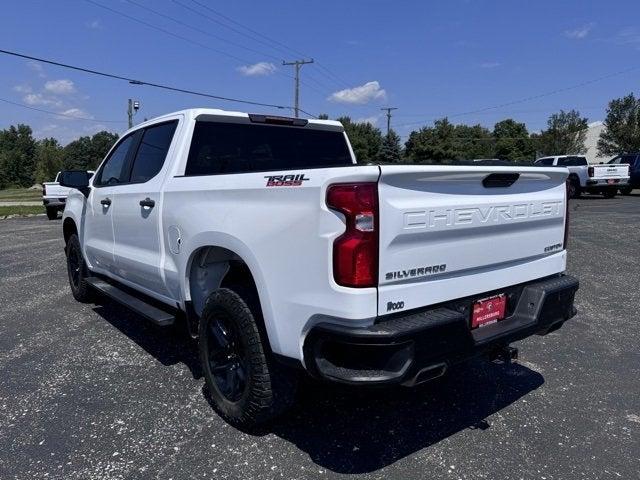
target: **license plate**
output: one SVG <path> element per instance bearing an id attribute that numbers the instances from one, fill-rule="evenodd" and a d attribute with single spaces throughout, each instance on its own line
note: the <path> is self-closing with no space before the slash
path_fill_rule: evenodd
<path id="1" fill-rule="evenodd" d="M 617 183 L 617 180 L 615 179 L 608 179 L 607 182 L 609 184 L 613 184 Z"/>
<path id="2" fill-rule="evenodd" d="M 498 295 L 476 301 L 473 305 L 471 324 L 472 329 L 485 326 L 499 321 L 500 320 L 504 319 L 506 307 L 506 296 L 503 294 Z"/>

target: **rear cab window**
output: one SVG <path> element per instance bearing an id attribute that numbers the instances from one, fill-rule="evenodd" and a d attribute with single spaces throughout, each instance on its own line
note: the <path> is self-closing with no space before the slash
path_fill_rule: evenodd
<path id="1" fill-rule="evenodd" d="M 558 159 L 557 166 L 569 167 L 570 166 L 587 166 L 588 164 L 586 157 L 578 156 L 570 156 L 564 157 Z"/>
<path id="2" fill-rule="evenodd" d="M 296 127 L 241 123 L 228 123 L 198 120 L 195 126 L 184 175 L 187 176 L 241 173 L 326 167 L 352 166 L 353 162 L 344 133 L 339 131 L 315 129 L 308 126 Z"/>

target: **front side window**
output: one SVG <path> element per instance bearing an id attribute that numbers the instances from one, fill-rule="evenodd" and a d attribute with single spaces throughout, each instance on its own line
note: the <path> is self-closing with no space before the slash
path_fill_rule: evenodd
<path id="1" fill-rule="evenodd" d="M 128 153 L 132 145 L 134 136 L 133 135 L 129 135 L 120 142 L 115 148 L 105 162 L 102 167 L 96 178 L 95 185 L 99 186 L 112 185 L 126 182 L 124 168 Z"/>
<path id="2" fill-rule="evenodd" d="M 161 169 L 165 161 L 178 121 L 174 121 L 149 127 L 145 129 L 140 142 L 133 165 L 130 178 L 130 182 L 135 183 L 145 182 L 154 177 Z"/>
<path id="3" fill-rule="evenodd" d="M 352 165 L 352 159 L 343 133 L 338 131 L 329 131 L 296 127 L 287 127 L 234 123 L 200 122 L 196 123 L 185 171 L 185 175 L 204 175 L 312 168 Z"/>

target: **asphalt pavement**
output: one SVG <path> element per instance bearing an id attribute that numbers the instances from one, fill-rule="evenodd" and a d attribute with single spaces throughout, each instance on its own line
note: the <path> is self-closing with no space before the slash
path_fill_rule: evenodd
<path id="1" fill-rule="evenodd" d="M 178 328 L 159 329 L 114 303 L 80 304 L 73 300 L 67 282 L 60 221 L 48 221 L 45 216 L 0 221 L 0 479 L 55 479 L 329 478 L 361 475 L 365 478 L 419 479 L 639 479 L 640 469 L 640 195 L 607 200 L 594 196 L 572 201 L 569 272 L 582 281 L 577 297 L 578 315 L 557 332 L 519 342 L 520 362 L 503 366 L 480 359 L 463 364 L 438 381 L 412 389 L 360 390 L 303 382 L 296 407 L 281 420 L 256 432 L 241 432 L 223 422 L 209 406 L 194 344 Z"/>

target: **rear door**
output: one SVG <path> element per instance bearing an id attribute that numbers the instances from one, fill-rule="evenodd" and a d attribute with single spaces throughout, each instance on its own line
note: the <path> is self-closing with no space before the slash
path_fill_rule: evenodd
<path id="1" fill-rule="evenodd" d="M 403 302 L 404 309 L 415 308 L 523 282 L 564 270 L 564 256 L 563 245 L 567 170 L 558 168 L 522 167 L 382 166 L 379 187 L 380 226 L 379 291 L 379 313 L 387 313 L 387 304 Z"/>
<path id="2" fill-rule="evenodd" d="M 114 254 L 117 276 L 148 291 L 147 293 L 162 296 L 168 295 L 161 266 L 163 247 L 161 240 L 161 208 L 162 202 L 161 189 L 168 166 L 167 158 L 179 122 L 177 118 L 139 130 L 136 135 L 136 144 L 127 167 L 127 183 L 119 188 L 114 197 L 114 237 L 115 241 Z"/>
<path id="3" fill-rule="evenodd" d="M 94 177 L 87 203 L 84 225 L 84 238 L 83 242 L 87 259 L 91 264 L 103 273 L 113 273 L 115 266 L 113 251 L 114 247 L 114 239 L 112 218 L 115 194 L 125 181 L 125 168 L 133 147 L 135 137 L 131 134 L 122 138 L 110 152 Z"/>

